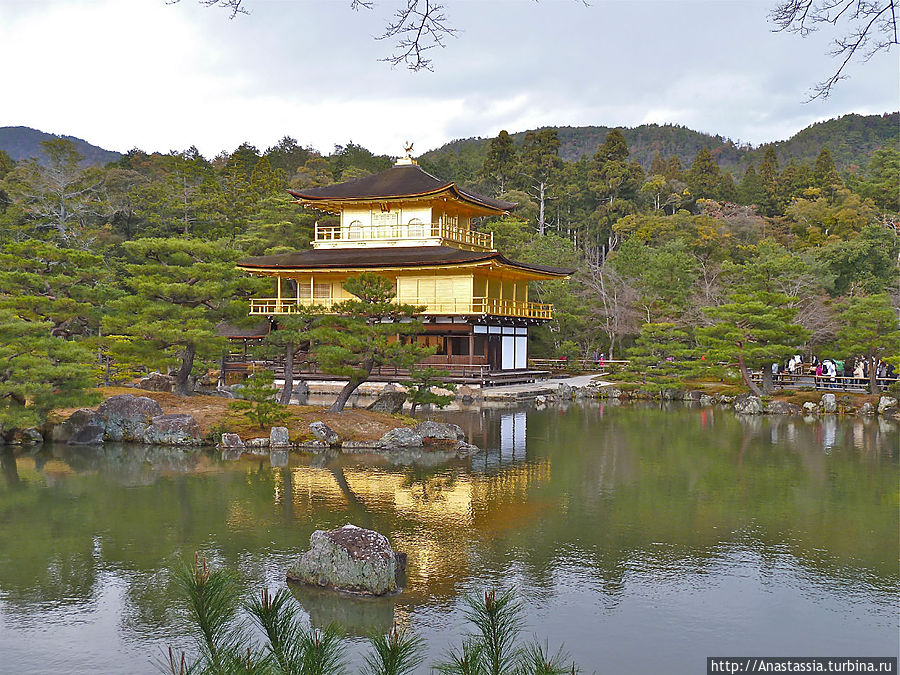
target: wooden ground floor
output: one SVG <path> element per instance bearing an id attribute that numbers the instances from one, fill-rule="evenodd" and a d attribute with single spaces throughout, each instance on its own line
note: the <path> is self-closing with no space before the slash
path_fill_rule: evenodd
<path id="1" fill-rule="evenodd" d="M 423 332 L 411 338 L 434 349 L 434 354 L 423 360 L 420 365 L 430 365 L 448 372 L 450 381 L 484 385 L 530 382 L 549 376 L 548 370 L 528 368 L 528 329 L 534 322 L 491 317 L 469 320 L 458 317 L 438 318 L 425 322 Z M 257 346 L 262 337 L 246 336 L 231 336 L 232 348 L 223 365 L 226 372 L 242 372 L 254 364 L 273 369 L 277 377 L 284 377 L 284 365 L 281 359 L 262 361 L 256 357 Z M 301 351 L 294 363 L 294 377 L 305 379 L 332 380 L 340 378 L 319 371 Z M 409 376 L 406 370 L 386 366 L 375 369 L 370 379 L 374 381 L 402 381 Z"/>

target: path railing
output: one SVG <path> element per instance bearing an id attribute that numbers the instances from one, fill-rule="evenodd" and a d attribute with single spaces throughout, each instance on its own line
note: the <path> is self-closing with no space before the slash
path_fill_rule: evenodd
<path id="1" fill-rule="evenodd" d="M 817 390 L 825 390 L 864 393 L 869 392 L 869 379 L 849 376 L 817 376 L 813 374 L 802 374 L 781 373 L 773 376 L 773 384 L 778 388 L 811 388 Z M 885 390 L 889 386 L 898 380 L 894 378 L 877 378 L 877 382 L 881 390 Z M 756 383 L 762 383 L 762 371 L 753 371 L 750 378 Z"/>

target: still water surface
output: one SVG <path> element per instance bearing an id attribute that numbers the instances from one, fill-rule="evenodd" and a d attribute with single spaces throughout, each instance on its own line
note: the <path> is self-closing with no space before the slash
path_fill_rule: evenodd
<path id="1" fill-rule="evenodd" d="M 284 570 L 307 545 L 312 530 L 352 523 L 388 533 L 395 547 L 409 553 L 408 590 L 394 598 L 365 601 L 294 589 L 314 625 L 339 620 L 353 637 L 388 628 L 394 620 L 411 626 L 428 641 L 428 664 L 460 640 L 463 594 L 493 587 L 514 587 L 525 604 L 526 632 L 565 646 L 587 673 L 704 673 L 706 655 L 898 655 L 898 570 L 898 426 L 876 420 L 741 419 L 726 411 L 586 405 L 540 410 L 447 413 L 487 452 L 471 460 L 403 465 L 378 457 L 292 458 L 289 467 L 273 468 L 267 458 L 226 462 L 210 454 L 139 446 L 95 448 L 50 447 L 4 460 L 0 492 L 0 673 L 157 673 L 164 648 L 189 646 L 183 610 L 168 573 L 196 552 L 239 571 L 247 592 L 283 585 Z M 352 637 L 356 657 L 363 648 L 362 638 Z"/>

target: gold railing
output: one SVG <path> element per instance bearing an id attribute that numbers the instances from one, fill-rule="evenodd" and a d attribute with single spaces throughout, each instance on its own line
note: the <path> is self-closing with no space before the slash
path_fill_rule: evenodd
<path id="1" fill-rule="evenodd" d="M 349 241 L 364 241 L 419 239 L 427 238 L 440 239 L 493 251 L 493 233 L 482 233 L 457 225 L 437 222 L 429 224 L 423 223 L 413 223 L 390 225 L 361 225 L 357 226 L 343 225 L 327 226 L 316 223 L 314 242 Z"/>
<path id="2" fill-rule="evenodd" d="M 431 299 L 405 298 L 398 300 L 404 304 L 426 307 L 423 314 L 442 315 L 484 315 L 544 319 L 552 319 L 552 304 L 540 303 L 483 297 L 461 300 L 453 299 L 437 301 Z M 266 316 L 295 313 L 299 306 L 307 307 L 317 305 L 329 309 L 344 300 L 334 299 L 284 297 L 280 298 L 259 298 L 250 300 L 250 314 Z"/>

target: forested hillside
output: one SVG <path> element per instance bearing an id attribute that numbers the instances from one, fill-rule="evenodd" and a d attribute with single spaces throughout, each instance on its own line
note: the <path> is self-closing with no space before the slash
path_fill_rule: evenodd
<path id="1" fill-rule="evenodd" d="M 759 163 L 768 147 L 773 147 L 780 162 L 813 163 L 822 147 L 828 147 L 839 171 L 851 172 L 866 165 L 873 152 L 884 147 L 900 148 L 900 113 L 864 116 L 853 114 L 811 125 L 785 141 L 767 143 L 752 149 L 736 141 L 692 130 L 682 126 L 649 124 L 619 129 L 630 149 L 630 156 L 648 170 L 657 152 L 667 157 L 677 157 L 683 165 L 689 164 L 701 148 L 709 149 L 722 169 L 741 176 L 749 163 Z M 483 162 L 490 139 L 475 138 L 455 140 L 422 156 L 423 163 L 461 180 L 473 179 Z M 594 152 L 612 128 L 603 126 L 557 127 L 560 144 L 559 155 L 563 161 L 572 162 Z M 515 145 L 521 145 L 529 131 L 509 134 Z"/>
<path id="2" fill-rule="evenodd" d="M 773 145 L 737 177 L 722 169 L 714 152 L 702 147 L 687 161 L 658 149 L 646 170 L 635 158 L 622 131 L 611 130 L 576 162 L 563 161 L 561 132 L 545 129 L 526 133 L 520 145 L 504 132 L 487 142 L 480 164 L 472 156 L 466 187 L 519 203 L 512 215 L 478 221 L 476 228 L 493 234 L 496 247 L 514 259 L 577 269 L 571 280 L 533 283 L 530 299 L 555 304 L 553 320 L 533 332 L 531 355 L 628 355 L 641 365 L 639 387 L 670 378 L 672 369 L 731 364 L 745 371 L 794 354 L 896 356 L 900 350 L 896 319 L 900 209 L 900 149 L 880 148 L 853 172 L 840 172 L 827 146 L 813 148 L 817 135 L 803 134 L 804 156 L 815 156 L 812 162 L 781 162 Z M 351 143 L 326 156 L 287 137 L 263 152 L 249 143 L 207 160 L 195 148 L 164 154 L 132 150 L 106 166 L 87 166 L 74 141 L 56 138 L 41 143 L 45 160 L 15 160 L 0 150 L 0 361 L 0 436 L 38 423 L 50 408 L 84 404 L 83 392 L 92 384 L 126 380 L 149 369 L 173 369 L 182 381 L 215 368 L 228 344 L 216 326 L 248 322 L 248 297 L 272 294 L 271 281 L 240 274 L 233 263 L 241 257 L 309 247 L 315 222 L 331 218 L 293 205 L 285 188 L 323 185 L 385 170 L 392 161 Z M 425 157 L 422 166 L 448 178 L 456 174 L 436 166 Z M 714 376 L 734 377 L 728 367 Z"/>
<path id="3" fill-rule="evenodd" d="M 82 139 L 71 136 L 61 136 L 48 133 L 27 127 L 18 126 L 14 127 L 0 127 L 0 148 L 16 161 L 36 157 L 44 163 L 47 159 L 42 151 L 41 142 L 57 139 L 64 139 L 73 143 L 76 149 L 83 157 L 82 162 L 87 165 L 102 165 L 114 161 L 121 157 L 121 153 L 107 150 L 91 144 Z"/>

